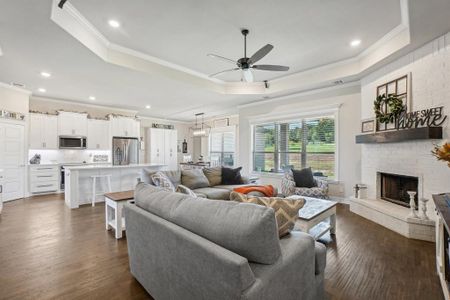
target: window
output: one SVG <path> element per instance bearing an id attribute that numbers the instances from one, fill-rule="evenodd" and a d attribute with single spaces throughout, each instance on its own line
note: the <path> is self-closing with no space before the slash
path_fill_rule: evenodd
<path id="1" fill-rule="evenodd" d="M 334 178 L 335 174 L 335 120 L 334 115 L 328 116 L 302 119 L 290 122 L 277 122 L 259 125 L 255 125 L 253 129 L 253 167 L 254 171 L 264 172 L 281 173 L 288 169 L 292 168 L 299 169 L 307 167 L 311 167 L 315 174 Z"/>
<path id="2" fill-rule="evenodd" d="M 235 158 L 235 150 L 236 138 L 235 129 L 234 127 L 230 129 L 229 128 L 220 130 L 212 130 L 210 137 L 210 159 L 213 166 L 226 166 L 233 167 Z"/>

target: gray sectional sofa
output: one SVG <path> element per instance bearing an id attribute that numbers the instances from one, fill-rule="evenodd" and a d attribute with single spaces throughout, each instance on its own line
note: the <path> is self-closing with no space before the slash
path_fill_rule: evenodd
<path id="1" fill-rule="evenodd" d="M 172 182 L 176 187 L 180 184 L 184 185 L 191 189 L 200 197 L 218 200 L 229 200 L 230 194 L 235 187 L 245 186 L 250 184 L 248 179 L 244 177 L 241 178 L 241 184 L 233 185 L 225 185 L 221 184 L 220 171 L 222 167 L 215 167 L 213 168 L 209 168 L 185 171 L 178 170 L 176 171 L 162 171 Z M 156 172 L 153 171 L 149 172 L 147 182 L 153 184 L 150 176 Z M 191 175 L 198 171 L 198 179 Z M 187 173 L 189 172 L 191 176 L 183 176 L 183 174 Z M 202 173 L 210 171 L 209 173 L 204 174 Z"/>
<path id="2" fill-rule="evenodd" d="M 247 203 L 240 203 L 232 201 L 215 201 L 169 192 L 145 183 L 141 183 L 136 187 L 134 204 L 127 204 L 124 209 L 127 228 L 127 238 L 131 273 L 156 300 L 184 299 L 204 300 L 237 299 L 279 300 L 302 299 L 324 299 L 324 272 L 326 261 L 326 250 L 324 245 L 315 242 L 309 234 L 294 232 L 279 240 L 274 212 L 271 208 Z"/>

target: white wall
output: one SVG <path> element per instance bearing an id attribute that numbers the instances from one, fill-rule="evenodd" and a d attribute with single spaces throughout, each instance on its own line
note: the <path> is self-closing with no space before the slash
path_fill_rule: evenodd
<path id="1" fill-rule="evenodd" d="M 239 164 L 243 166 L 244 173 L 251 173 L 251 147 L 251 120 L 260 117 L 275 115 L 288 115 L 306 113 L 310 111 L 316 111 L 325 110 L 340 104 L 338 122 L 338 179 L 341 184 L 332 193 L 337 196 L 348 196 L 352 194 L 352 187 L 360 181 L 360 146 L 355 143 L 355 135 L 359 133 L 360 123 L 360 94 L 359 85 L 351 85 L 315 91 L 281 100 L 270 100 L 253 105 L 241 107 L 239 111 L 239 139 L 240 147 Z M 263 183 L 274 184 L 280 188 L 280 176 L 273 174 L 261 176 Z"/>
<path id="2" fill-rule="evenodd" d="M 450 32 L 446 35 L 437 39 L 417 50 L 369 75 L 362 80 L 362 105 L 361 109 L 363 118 L 373 117 L 373 102 L 375 98 L 377 86 L 406 74 L 412 73 L 412 111 L 439 106 L 444 106 L 444 113 L 448 115 L 450 111 Z M 362 182 L 368 184 L 368 198 L 376 198 L 376 171 L 382 171 L 400 174 L 417 176 L 421 182 L 419 189 L 419 197 L 424 197 L 430 199 L 432 194 L 450 191 L 450 169 L 445 163 L 437 161 L 430 153 L 434 143 L 439 143 L 443 141 L 420 140 L 411 142 L 383 144 L 366 144 L 362 146 Z M 450 139 L 450 128 L 447 120 L 443 131 L 444 139 Z M 429 210 L 433 209 L 432 201 L 429 201 Z"/>

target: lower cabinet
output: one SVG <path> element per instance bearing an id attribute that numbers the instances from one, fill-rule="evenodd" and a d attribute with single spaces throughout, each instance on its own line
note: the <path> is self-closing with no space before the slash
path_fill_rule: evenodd
<path id="1" fill-rule="evenodd" d="M 34 194 L 45 193 L 51 193 L 59 191 L 60 187 L 59 172 L 60 174 L 59 166 L 30 166 L 29 179 L 30 189 L 30 193 Z"/>

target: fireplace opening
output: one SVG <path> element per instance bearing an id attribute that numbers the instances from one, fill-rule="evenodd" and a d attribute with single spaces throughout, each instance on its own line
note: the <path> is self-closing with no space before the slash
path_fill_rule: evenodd
<path id="1" fill-rule="evenodd" d="M 389 201 L 393 203 L 401 205 L 409 208 L 410 197 L 409 196 L 408 191 L 415 191 L 416 193 L 415 197 L 416 211 L 418 207 L 418 177 L 407 176 L 387 173 L 379 173 L 380 177 L 380 195 L 381 199 Z"/>

